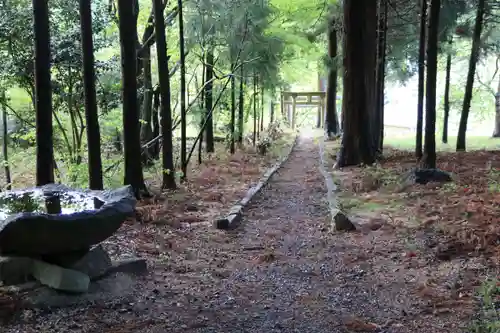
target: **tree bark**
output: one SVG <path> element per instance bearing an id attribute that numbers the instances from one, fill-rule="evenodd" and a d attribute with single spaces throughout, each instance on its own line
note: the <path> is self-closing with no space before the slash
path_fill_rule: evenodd
<path id="1" fill-rule="evenodd" d="M 238 111 L 238 138 L 237 140 L 240 145 L 243 143 L 244 125 L 244 67 L 245 66 L 241 65 L 240 70 L 239 100 Z"/>
<path id="2" fill-rule="evenodd" d="M 429 23 L 427 43 L 427 67 L 426 90 L 425 138 L 424 139 L 424 149 L 422 163 L 425 168 L 436 168 L 436 154 L 435 133 L 436 111 L 437 62 L 438 50 L 439 17 L 440 13 L 441 0 L 431 0 L 430 7 Z"/>
<path id="3" fill-rule="evenodd" d="M 205 130 L 206 136 L 206 153 L 213 153 L 215 149 L 214 148 L 214 137 L 212 109 L 213 107 L 213 81 L 212 83 L 213 75 L 214 57 L 213 48 L 209 47 L 207 52 L 206 65 L 206 71 L 205 78 L 206 82 L 205 87 L 205 109 L 206 117 L 207 121 Z"/>
<path id="4" fill-rule="evenodd" d="M 344 133 L 337 163 L 338 168 L 362 163 L 371 165 L 375 160 L 375 152 L 372 131 L 370 124 L 373 119 L 372 109 L 375 102 L 375 92 L 376 82 L 375 78 L 376 58 L 376 43 L 377 3 L 372 0 L 344 0 L 344 18 L 343 59 L 344 65 L 343 88 L 343 99 L 342 108 Z"/>
<path id="5" fill-rule="evenodd" d="M 386 46 L 387 24 L 387 0 L 379 0 L 378 9 L 377 50 L 377 60 L 376 81 L 377 79 L 376 88 L 376 103 L 375 128 L 374 135 L 375 147 L 377 150 L 377 154 L 381 156 L 383 151 L 384 127 L 384 107 L 385 97 L 384 93 L 385 89 L 385 78 L 386 56 Z"/>
<path id="6" fill-rule="evenodd" d="M 163 19 L 164 6 L 162 0 L 154 0 L 153 5 L 155 16 L 156 41 L 157 51 L 158 70 L 160 97 L 161 102 L 160 106 L 162 138 L 163 138 L 162 153 L 162 164 L 163 174 L 162 189 L 176 189 L 175 174 L 175 169 L 173 155 L 173 144 L 171 100 L 169 69 L 168 67 L 167 44 L 165 32 L 165 25 Z"/>
<path id="7" fill-rule="evenodd" d="M 271 125 L 274 121 L 274 117 L 275 107 L 273 96 L 271 96 L 270 105 L 270 123 Z"/>
<path id="8" fill-rule="evenodd" d="M 98 111 L 96 99 L 94 60 L 94 51 L 92 29 L 92 23 L 91 0 L 80 0 L 80 20 L 82 44 L 83 76 L 83 80 L 85 103 L 86 129 L 87 131 L 88 157 L 89 187 L 94 190 L 99 190 L 103 189 L 103 182 L 101 152 L 100 131 L 98 117 Z"/>
<path id="9" fill-rule="evenodd" d="M 466 84 L 463 103 L 458 132 L 456 148 L 457 151 L 466 151 L 466 135 L 468 118 L 469 114 L 473 91 L 474 78 L 481 45 L 481 35 L 483 27 L 484 14 L 485 10 L 485 4 L 486 0 L 479 0 L 477 10 L 475 25 L 473 34 L 472 47 L 469 62 L 469 67 Z"/>
<path id="10" fill-rule="evenodd" d="M 264 88 L 262 85 L 261 90 L 261 97 L 260 114 L 260 132 L 263 132 L 264 130 Z"/>
<path id="11" fill-rule="evenodd" d="M 419 49 L 418 62 L 418 86 L 417 109 L 416 141 L 416 147 L 415 154 L 417 159 L 420 160 L 423 155 L 422 143 L 423 124 L 424 104 L 425 82 L 425 72 L 426 34 L 427 12 L 427 0 L 421 0 L 420 23 Z"/>
<path id="12" fill-rule="evenodd" d="M 5 189 L 10 190 L 11 188 L 11 182 L 12 184 L 11 178 L 8 155 L 8 127 L 7 120 L 8 122 L 7 113 L 7 107 L 5 103 L 2 103 L 2 118 L 3 140 L 2 141 L 3 153 L 4 170 L 5 174 L 6 184 Z M 0 96 L 0 100 L 5 101 L 6 98 L 5 91 L 2 91 L 2 94 Z"/>
<path id="13" fill-rule="evenodd" d="M 153 139 L 152 122 L 153 93 L 151 66 L 151 50 L 149 47 L 144 50 L 142 59 L 143 75 L 143 96 L 142 105 L 143 103 L 140 127 L 140 131 L 141 143 L 147 143 Z M 149 166 L 153 163 L 151 146 L 143 149 L 141 157 L 143 165 Z"/>
<path id="14" fill-rule="evenodd" d="M 182 170 L 181 179 L 185 180 L 187 176 L 187 136 L 186 132 L 187 128 L 186 113 L 186 76 L 185 53 L 184 33 L 183 10 L 183 0 L 178 0 L 178 15 L 179 37 L 180 63 L 180 104 L 181 126 L 181 172 Z"/>
<path id="15" fill-rule="evenodd" d="M 235 76 L 231 75 L 231 101 L 230 122 L 229 126 L 230 134 L 230 154 L 234 154 L 235 152 L 235 132 L 236 110 L 236 87 Z M 231 73 L 234 73 L 236 67 L 236 63 L 232 63 L 231 68 Z"/>
<path id="16" fill-rule="evenodd" d="M 254 72 L 253 81 L 253 130 L 252 143 L 254 147 L 256 145 L 257 135 L 257 129 L 258 131 L 257 122 L 257 92 L 258 78 L 256 74 Z"/>
<path id="17" fill-rule="evenodd" d="M 337 82 L 338 72 L 337 52 L 338 48 L 337 31 L 335 27 L 335 22 L 332 18 L 329 25 L 328 36 L 328 55 L 332 62 L 331 66 L 328 70 L 328 79 L 327 86 L 325 127 L 328 138 L 332 138 L 338 135 L 340 132 L 337 110 Z"/>
<path id="18" fill-rule="evenodd" d="M 453 42 L 451 36 L 448 43 L 450 49 L 447 55 L 445 83 L 444 100 L 443 106 L 444 108 L 443 130 L 442 137 L 442 142 L 446 144 L 448 141 L 448 128 L 450 108 L 450 84 L 451 68 L 451 64 L 452 58 L 451 49 Z"/>
<path id="19" fill-rule="evenodd" d="M 136 56 L 135 25 L 131 24 L 134 19 L 134 2 L 129 0 L 118 0 L 119 30 L 121 49 L 122 81 L 123 121 L 124 152 L 125 168 L 124 185 L 132 185 L 135 195 L 139 199 L 142 193 L 147 194 L 146 187 L 144 183 L 141 160 L 138 158 L 141 154 L 141 148 L 139 128 L 139 113 L 137 93 L 137 82 L 136 73 L 137 61 Z"/>
<path id="20" fill-rule="evenodd" d="M 157 138 L 160 133 L 160 117 L 159 113 L 160 103 L 160 92 L 158 88 L 153 91 L 153 103 L 152 120 L 153 134 L 153 138 Z M 160 140 L 156 140 L 152 145 L 151 150 L 152 158 L 158 161 L 160 154 Z"/>
<path id="21" fill-rule="evenodd" d="M 495 96 L 495 128 L 492 137 L 496 138 L 500 138 L 500 78 L 497 89 L 497 92 Z"/>
<path id="22" fill-rule="evenodd" d="M 48 0 L 33 0 L 34 30 L 34 51 L 35 91 L 36 129 L 36 141 L 37 145 L 36 154 L 36 185 L 40 186 L 54 182 L 54 166 L 52 112 L 51 66 L 51 60 Z"/>

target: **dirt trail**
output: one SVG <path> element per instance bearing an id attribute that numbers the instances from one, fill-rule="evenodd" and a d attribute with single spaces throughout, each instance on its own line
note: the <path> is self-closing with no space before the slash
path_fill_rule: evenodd
<path id="1" fill-rule="evenodd" d="M 426 284 L 433 269 L 425 257 L 405 259 L 406 240 L 395 234 L 394 229 L 383 227 L 376 231 L 349 234 L 333 233 L 325 228 L 327 216 L 323 178 L 318 170 L 318 149 L 312 139 L 302 139 L 289 160 L 254 201 L 245 214 L 241 227 L 233 232 L 207 239 L 206 247 L 216 253 L 209 264 L 196 265 L 197 250 L 193 248 L 192 259 L 186 258 L 184 267 L 173 267 L 156 261 L 155 273 L 145 279 L 134 297 L 116 305 L 57 311 L 23 324 L 23 331 L 12 328 L 9 332 L 136 332 L 314 332 L 325 333 L 348 332 L 385 332 L 389 333 L 418 332 L 460 332 L 460 325 L 467 317 L 463 310 L 441 311 L 437 307 L 429 308 L 424 298 L 417 298 L 415 293 L 433 287 Z M 460 269 L 450 263 L 447 271 L 454 272 Z M 453 300 L 452 291 L 447 290 L 445 300 Z M 447 309 L 454 306 L 447 303 Z M 205 249 L 199 249 L 200 255 Z"/>

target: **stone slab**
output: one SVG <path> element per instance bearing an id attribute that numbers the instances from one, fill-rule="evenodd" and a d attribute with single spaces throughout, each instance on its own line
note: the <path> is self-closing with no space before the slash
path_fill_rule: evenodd
<path id="1" fill-rule="evenodd" d="M 90 277 L 84 273 L 74 270 L 61 267 L 37 260 L 33 260 L 33 274 L 34 278 L 44 285 L 45 285 L 54 289 L 67 292 L 80 293 L 87 292 L 90 282 Z"/>

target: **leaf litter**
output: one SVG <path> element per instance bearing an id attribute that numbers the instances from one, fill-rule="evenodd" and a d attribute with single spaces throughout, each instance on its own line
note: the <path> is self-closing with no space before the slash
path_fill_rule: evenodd
<path id="1" fill-rule="evenodd" d="M 12 325 L 6 332 L 231 332 L 290 332 L 303 331 L 324 333 L 349 332 L 423 332 L 458 332 L 465 328 L 474 310 L 472 287 L 479 284 L 491 262 L 484 256 L 453 257 L 449 260 L 436 260 L 435 245 L 455 235 L 435 226 L 443 221 L 417 225 L 429 212 L 414 198 L 431 199 L 434 188 L 416 186 L 400 192 L 380 190 L 368 192 L 345 191 L 342 196 L 344 203 L 353 197 L 356 204 L 350 206 L 351 213 L 359 215 L 357 222 L 369 227 L 353 233 L 333 233 L 325 226 L 329 218 L 324 200 L 326 195 L 322 177 L 318 171 L 318 148 L 308 140 L 299 144 L 290 160 L 275 176 L 271 182 L 249 207 L 241 227 L 234 232 L 226 233 L 214 229 L 203 223 L 184 223 L 176 226 L 152 223 L 164 217 L 159 214 L 143 223 L 128 223 L 108 245 L 114 242 L 121 255 L 127 250 L 147 258 L 151 267 L 151 274 L 143 278 L 131 301 L 113 306 L 105 305 L 82 309 L 62 309 L 22 321 L 22 329 Z M 190 210 L 187 205 L 195 205 L 199 199 L 197 190 L 171 196 L 174 203 L 189 203 L 166 216 L 171 219 Z M 342 183 L 358 182 L 367 171 L 361 167 L 343 170 Z M 401 171 L 406 160 L 389 158 L 386 163 Z M 360 207 L 368 200 L 376 200 L 363 215 Z M 160 205 L 159 209 L 164 209 L 162 198 L 142 206 Z M 218 198 L 217 204 L 223 205 L 232 201 Z M 408 224 L 409 214 L 414 214 L 414 224 Z M 419 191 L 420 196 L 408 194 L 412 191 Z"/>

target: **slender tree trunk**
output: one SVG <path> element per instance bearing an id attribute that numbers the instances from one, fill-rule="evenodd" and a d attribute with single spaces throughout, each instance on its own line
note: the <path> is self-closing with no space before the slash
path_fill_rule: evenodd
<path id="1" fill-rule="evenodd" d="M 376 96 L 376 117 L 375 122 L 377 131 L 374 131 L 375 144 L 378 155 L 382 155 L 383 150 L 384 128 L 384 111 L 385 107 L 384 103 L 385 79 L 386 57 L 386 46 L 387 24 L 387 0 L 379 0 L 378 17 L 378 33 L 377 37 L 378 41 L 377 46 L 377 70 L 376 75 L 377 79 Z"/>
<path id="2" fill-rule="evenodd" d="M 427 44 L 427 66 L 426 89 L 426 103 L 425 126 L 424 149 L 422 163 L 425 168 L 436 168 L 436 145 L 435 141 L 436 119 L 436 95 L 438 43 L 439 23 L 441 0 L 431 0 L 430 6 L 429 25 Z"/>
<path id="3" fill-rule="evenodd" d="M 500 78 L 497 89 L 497 92 L 495 96 L 495 126 L 494 131 L 492 136 L 495 138 L 499 138 L 500 136 Z"/>
<path id="4" fill-rule="evenodd" d="M 159 116 L 160 100 L 160 93 L 159 89 L 156 89 L 153 93 L 153 107 L 152 118 L 153 134 L 153 138 L 157 138 L 159 136 L 160 132 Z M 160 140 L 156 140 L 152 145 L 151 152 L 152 150 L 152 156 L 155 160 L 159 160 L 160 150 Z"/>
<path id="5" fill-rule="evenodd" d="M 271 97 L 270 104 L 270 123 L 268 124 L 272 124 L 274 121 L 275 106 L 274 101 Z"/>
<path id="6" fill-rule="evenodd" d="M 134 20 L 134 2 L 130 0 L 118 0 L 119 30 L 121 49 L 122 77 L 123 122 L 124 151 L 125 169 L 124 184 L 132 186 L 135 194 L 138 199 L 141 197 L 141 192 L 147 194 L 143 176 L 141 161 L 139 157 L 141 152 L 139 121 L 139 108 L 137 94 L 137 83 L 136 72 L 137 62 L 136 55 L 135 26 L 129 23 Z"/>
<path id="7" fill-rule="evenodd" d="M 151 66 L 151 50 L 148 46 L 142 53 L 143 57 L 142 59 L 143 65 L 143 90 L 142 111 L 140 129 L 141 143 L 145 144 L 153 139 L 152 122 L 153 93 Z M 150 166 L 153 162 L 151 154 L 152 150 L 148 147 L 142 150 L 142 161 L 143 165 Z"/>
<path id="8" fill-rule="evenodd" d="M 203 143 L 204 125 L 206 120 L 203 111 L 200 116 L 200 130 L 201 132 L 199 137 L 198 152 L 198 164 L 201 165 L 203 157 Z M 202 77 L 201 81 L 203 86 L 205 83 L 205 54 L 203 54 L 202 57 Z M 200 110 L 203 110 L 205 105 L 204 98 L 204 94 L 202 93 L 199 100 L 199 106 Z"/>
<path id="9" fill-rule="evenodd" d="M 98 117 L 98 111 L 96 99 L 94 60 L 94 51 L 92 29 L 92 23 L 91 0 L 80 0 L 80 19 L 82 42 L 83 74 L 83 80 L 85 100 L 85 109 L 88 149 L 88 159 L 89 185 L 90 189 L 97 190 L 103 189 L 103 180 L 102 169 L 101 152 L 100 131 Z"/>
<path id="10" fill-rule="evenodd" d="M 257 76 L 258 75 L 254 74 L 253 79 L 253 130 L 252 143 L 254 147 L 256 145 L 257 135 L 257 129 L 258 131 L 257 122 L 257 87 L 258 81 Z"/>
<path id="11" fill-rule="evenodd" d="M 422 158 L 423 154 L 422 143 L 423 121 L 424 107 L 425 79 L 426 35 L 427 11 L 427 0 L 421 0 L 420 23 L 419 49 L 418 64 L 418 88 L 417 111 L 416 141 L 416 149 L 415 153 L 418 160 Z"/>
<path id="12" fill-rule="evenodd" d="M 36 170 L 36 185 L 40 186 L 54 182 L 54 166 L 52 114 L 51 64 L 49 18 L 48 0 L 33 0 L 34 30 L 34 46 L 35 96 L 36 124 L 36 144 L 37 142 L 36 159 L 37 163 Z"/>
<path id="13" fill-rule="evenodd" d="M 187 127 L 186 116 L 186 74 L 184 42 L 184 33 L 183 10 L 183 0 L 178 0 L 178 14 L 179 36 L 180 64 L 180 102 L 181 124 L 181 169 L 182 173 L 181 178 L 182 180 L 186 179 L 187 175 L 187 142 L 186 131 Z"/>
<path id="14" fill-rule="evenodd" d="M 239 100 L 238 113 L 238 140 L 237 140 L 240 145 L 243 143 L 244 127 L 244 67 L 245 66 L 241 65 L 240 70 Z"/>
<path id="15" fill-rule="evenodd" d="M 161 105 L 160 105 L 162 137 L 163 138 L 162 153 L 162 162 L 163 176 L 162 189 L 176 189 L 175 174 L 175 169 L 173 155 L 173 145 L 171 100 L 170 83 L 167 52 L 167 44 L 165 32 L 165 25 L 163 17 L 164 9 L 163 0 L 154 0 L 153 5 L 154 6 L 156 38 L 159 84 Z"/>
<path id="16" fill-rule="evenodd" d="M 10 191 L 11 187 L 11 178 L 10 169 L 8 161 L 8 139 L 7 108 L 5 104 L 2 104 L 2 116 L 3 138 L 2 142 L 3 150 L 3 154 L 4 170 L 5 174 L 6 184 L 5 188 Z M 2 92 L 0 99 L 5 101 L 6 97 L 5 95 L 5 91 Z"/>
<path id="17" fill-rule="evenodd" d="M 260 117 L 260 132 L 263 132 L 264 130 L 264 89 L 262 86 L 261 90 L 261 94 Z"/>
<path id="18" fill-rule="evenodd" d="M 205 86 L 205 107 L 206 117 L 207 121 L 205 130 L 206 134 L 206 153 L 212 153 L 215 151 L 214 146 L 213 113 L 212 111 L 213 105 L 213 85 L 212 81 L 213 77 L 213 73 L 214 59 L 213 48 L 209 47 L 208 48 L 206 60 L 206 70 L 205 79 L 207 83 Z"/>
<path id="19" fill-rule="evenodd" d="M 329 25 L 328 36 L 328 55 L 332 62 L 332 64 L 328 71 L 328 75 L 326 109 L 326 122 L 325 127 L 328 138 L 333 138 L 340 133 L 337 111 L 337 106 L 336 102 L 337 98 L 337 78 L 338 76 L 337 61 L 335 61 L 337 57 L 338 42 L 337 37 L 337 31 L 335 27 L 335 22 L 332 18 Z"/>
<path id="20" fill-rule="evenodd" d="M 230 133 L 230 153 L 233 154 L 235 153 L 235 136 L 236 104 L 236 87 L 235 76 L 231 74 L 231 110 L 230 127 L 229 125 Z M 231 73 L 235 73 L 234 72 L 236 65 L 235 63 L 232 63 L 231 68 Z"/>
<path id="21" fill-rule="evenodd" d="M 373 143 L 370 123 L 373 118 L 372 109 L 375 102 L 375 94 L 376 82 L 375 77 L 376 57 L 376 40 L 377 4 L 372 0 L 344 0 L 344 33 L 343 60 L 345 73 L 343 79 L 343 103 L 342 108 L 344 131 L 337 166 L 342 167 L 363 163 L 369 165 L 375 161 L 375 151 Z"/>
<path id="22" fill-rule="evenodd" d="M 450 50 L 447 55 L 446 68 L 445 84 L 444 99 L 444 114 L 443 125 L 442 142 L 446 144 L 448 141 L 448 125 L 449 121 L 450 103 L 450 87 L 451 65 L 452 57 L 451 50 L 453 42 L 451 36 L 448 42 Z"/>
<path id="23" fill-rule="evenodd" d="M 486 0 L 479 0 L 478 5 L 472 43 L 472 48 L 469 61 L 469 67 L 466 84 L 463 103 L 458 132 L 456 150 L 459 151 L 466 151 L 466 137 L 467 125 L 471 102 L 472 98 L 475 73 L 481 45 L 481 35 L 483 28 L 483 24 Z"/>

